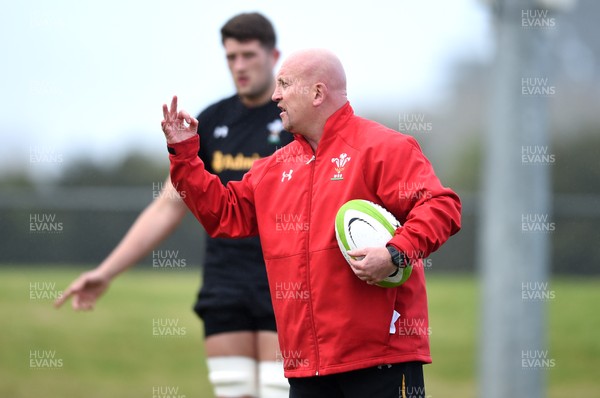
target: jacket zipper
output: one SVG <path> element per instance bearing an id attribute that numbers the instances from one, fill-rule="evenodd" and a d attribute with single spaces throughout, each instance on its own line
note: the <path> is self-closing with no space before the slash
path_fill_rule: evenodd
<path id="1" fill-rule="evenodd" d="M 308 205 L 308 209 L 309 225 L 311 225 L 312 211 L 312 200 L 313 186 L 315 167 L 316 156 L 314 153 L 313 155 L 306 164 L 310 164 L 311 170 L 309 185 Z M 309 301 L 310 309 L 311 323 L 316 350 L 316 376 L 320 375 L 319 374 L 319 348 L 317 340 L 317 336 L 314 319 L 313 312 L 312 301 L 313 300 Z M 309 252 L 310 244 L 310 229 L 308 233 L 306 253 L 307 275 L 307 282 L 308 290 L 312 292 L 310 281 L 310 250 Z"/>

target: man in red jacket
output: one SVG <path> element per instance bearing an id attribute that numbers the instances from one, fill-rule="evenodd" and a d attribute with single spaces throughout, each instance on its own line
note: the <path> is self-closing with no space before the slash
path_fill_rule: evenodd
<path id="1" fill-rule="evenodd" d="M 199 141 L 196 131 L 199 123 L 184 111 L 177 111 L 177 98 L 173 98 L 170 109 L 164 104 L 162 127 L 166 137 L 171 161 L 171 178 L 190 209 L 212 236 L 240 237 L 260 234 L 277 324 L 282 360 L 291 387 L 290 396 L 295 398 L 320 397 L 425 397 L 422 364 L 431 362 L 425 281 L 422 260 L 460 229 L 460 200 L 452 190 L 443 187 L 414 139 L 371 121 L 355 116 L 346 96 L 346 78 L 341 62 L 330 51 L 313 49 L 295 53 L 286 60 L 276 78 L 276 88 L 272 98 L 278 104 L 285 129 L 295 134 L 295 141 L 266 158 L 257 161 L 241 181 L 223 186 L 215 176 L 207 172 L 197 156 Z M 395 215 L 402 224 L 385 248 L 363 248 L 348 253 L 363 258 L 348 265 L 339 251 L 334 232 L 334 219 L 339 206 L 352 199 L 365 199 L 379 204 Z M 405 284 L 389 289 L 374 285 L 410 262 L 414 272 Z"/>

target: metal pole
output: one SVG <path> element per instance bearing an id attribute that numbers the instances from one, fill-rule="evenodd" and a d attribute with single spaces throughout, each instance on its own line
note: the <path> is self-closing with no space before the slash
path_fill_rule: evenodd
<path id="1" fill-rule="evenodd" d="M 553 363 L 547 350 L 545 302 L 554 297 L 548 286 L 548 237 L 555 227 L 550 218 L 550 187 L 549 170 L 554 159 L 549 150 L 548 139 L 547 99 L 557 92 L 551 83 L 549 75 L 546 37 L 552 16 L 537 8 L 535 0 L 505 0 L 496 2 L 495 8 L 497 44 L 491 91 L 490 113 L 486 130 L 484 176 L 483 182 L 480 267 L 482 282 L 482 315 L 480 396 L 487 398 L 521 397 L 526 398 L 541 398 L 545 396 L 545 371 Z"/>

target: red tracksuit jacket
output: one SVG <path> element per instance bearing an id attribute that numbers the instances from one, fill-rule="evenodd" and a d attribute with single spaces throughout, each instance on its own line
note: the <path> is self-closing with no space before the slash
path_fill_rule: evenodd
<path id="1" fill-rule="evenodd" d="M 257 160 L 242 180 L 223 186 L 217 177 L 207 172 L 198 156 L 198 136 L 170 146 L 171 180 L 189 207 L 211 236 L 238 237 L 260 234 L 278 330 L 281 351 L 278 356 L 284 364 L 286 377 L 303 377 L 344 372 L 378 365 L 411 361 L 431 362 L 425 279 L 421 259 L 426 257 L 460 229 L 460 200 L 453 191 L 442 186 L 432 167 L 413 138 L 354 115 L 351 105 L 347 103 L 329 118 L 315 154 L 305 139 L 301 136 L 269 157 Z M 357 278 L 341 254 L 335 237 L 334 218 L 340 206 L 350 199 L 365 199 L 380 204 L 391 212 L 402 224 L 390 242 L 416 262 L 411 276 L 403 286 L 392 289 L 369 285 Z"/>

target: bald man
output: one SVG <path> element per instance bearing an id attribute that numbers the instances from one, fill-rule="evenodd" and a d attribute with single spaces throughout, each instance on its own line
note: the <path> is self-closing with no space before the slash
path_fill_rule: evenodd
<path id="1" fill-rule="evenodd" d="M 199 123 L 184 111 L 177 111 L 177 98 L 173 98 L 170 108 L 164 105 L 162 127 L 166 137 L 171 161 L 171 178 L 190 209 L 211 236 L 245 237 L 260 234 L 274 308 L 281 350 L 278 354 L 290 383 L 290 398 L 335 397 L 425 397 L 422 365 L 431 362 L 426 291 L 422 260 L 460 229 L 460 200 L 453 191 L 442 186 L 432 167 L 413 138 L 354 115 L 346 96 L 346 79 L 343 66 L 334 54 L 321 48 L 295 52 L 285 61 L 276 77 L 276 88 L 271 99 L 278 104 L 285 129 L 295 134 L 295 140 L 269 157 L 256 161 L 242 181 L 229 183 L 226 187 L 207 171 L 197 156 L 199 141 L 196 131 Z M 351 199 L 365 199 L 385 207 L 402 223 L 385 248 L 363 248 L 347 253 L 358 258 L 349 267 L 339 250 L 334 233 L 334 219 L 339 207 Z M 408 281 L 396 288 L 382 288 L 375 284 L 408 264 L 414 268 Z"/>

